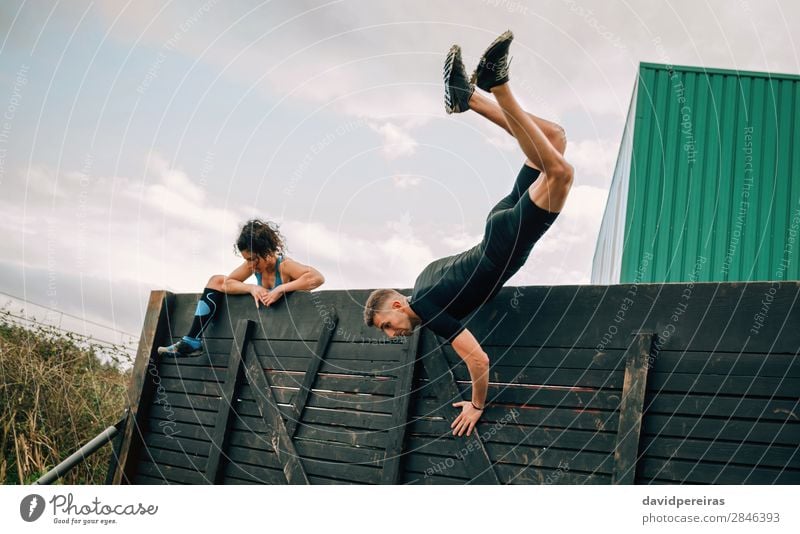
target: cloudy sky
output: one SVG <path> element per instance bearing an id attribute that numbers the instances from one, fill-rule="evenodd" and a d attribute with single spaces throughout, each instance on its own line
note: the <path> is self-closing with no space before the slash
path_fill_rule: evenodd
<path id="1" fill-rule="evenodd" d="M 0 291 L 137 334 L 150 289 L 198 292 L 211 274 L 230 272 L 241 260 L 232 252 L 239 225 L 253 215 L 279 222 L 293 258 L 314 265 L 327 276 L 325 289 L 408 287 L 428 261 L 470 247 L 479 240 L 488 209 L 508 191 L 523 159 L 513 139 L 475 114 L 445 115 L 442 101 L 441 68 L 446 51 L 454 41 L 462 45 L 470 71 L 487 43 L 506 28 L 515 31 L 511 77 L 518 97 L 531 112 L 561 123 L 569 134 L 567 157 L 576 166 L 576 181 L 566 208 L 511 285 L 588 284 L 595 244 L 639 61 L 791 73 L 800 73 L 799 49 L 790 32 L 800 18 L 798 2 L 521 0 L 397 1 L 104 1 L 4 1 L 0 6 L 0 226 Z"/>

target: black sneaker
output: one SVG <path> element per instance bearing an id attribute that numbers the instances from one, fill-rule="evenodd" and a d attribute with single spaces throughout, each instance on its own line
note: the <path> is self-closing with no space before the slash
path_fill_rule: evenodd
<path id="1" fill-rule="evenodd" d="M 445 90 L 445 109 L 448 114 L 465 112 L 469 109 L 468 103 L 470 98 L 474 91 L 474 86 L 469 80 L 461 56 L 461 48 L 457 45 L 453 45 L 448 54 L 444 66 L 443 74 Z"/>
<path id="2" fill-rule="evenodd" d="M 197 349 L 185 341 L 181 339 L 177 342 L 169 346 L 158 347 L 157 351 L 159 355 L 178 358 L 195 357 L 203 354 L 203 348 L 202 344 Z"/>
<path id="3" fill-rule="evenodd" d="M 491 88 L 509 82 L 508 69 L 510 61 L 508 56 L 508 52 L 513 38 L 513 33 L 509 30 L 502 34 L 489 46 L 480 59 L 477 67 L 470 81 L 483 90 L 488 92 Z"/>

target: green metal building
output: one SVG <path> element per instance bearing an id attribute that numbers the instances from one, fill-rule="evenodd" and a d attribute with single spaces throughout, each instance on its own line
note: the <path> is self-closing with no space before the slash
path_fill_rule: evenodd
<path id="1" fill-rule="evenodd" d="M 708 281 L 770 281 L 800 280 L 800 148 L 794 145 L 800 138 L 800 76 L 641 63 L 636 81 L 594 257 L 591 281 L 595 284 Z"/>

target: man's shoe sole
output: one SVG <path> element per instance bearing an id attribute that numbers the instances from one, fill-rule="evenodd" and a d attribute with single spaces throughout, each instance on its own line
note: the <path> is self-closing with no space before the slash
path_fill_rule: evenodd
<path id="1" fill-rule="evenodd" d="M 512 30 L 507 30 L 495 39 L 486 49 L 480 58 L 477 66 L 471 77 L 470 82 L 485 91 L 489 92 L 491 88 L 492 88 L 500 84 L 485 86 L 478 84 L 478 74 L 481 69 L 486 67 L 482 65 L 485 61 L 486 56 L 491 52 L 493 48 L 502 42 L 508 40 L 513 40 L 514 36 Z M 494 72 L 494 68 L 489 68 L 490 71 Z"/>
<path id="2" fill-rule="evenodd" d="M 453 45 L 450 49 L 447 56 L 444 69 L 444 79 L 446 92 L 445 95 L 445 110 L 447 114 L 459 113 L 465 111 L 467 111 L 459 108 L 457 96 L 453 94 L 452 86 L 450 82 L 450 78 L 453 72 L 453 68 L 457 54 L 460 50 L 459 45 Z"/>

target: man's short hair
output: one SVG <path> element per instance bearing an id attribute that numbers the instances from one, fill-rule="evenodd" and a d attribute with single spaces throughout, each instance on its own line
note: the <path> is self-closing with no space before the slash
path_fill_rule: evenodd
<path id="1" fill-rule="evenodd" d="M 375 289 L 369 296 L 365 304 L 364 317 L 364 321 L 367 326 L 376 326 L 374 323 L 374 315 L 383 309 L 387 301 L 394 299 L 402 299 L 404 295 L 393 289 Z"/>

